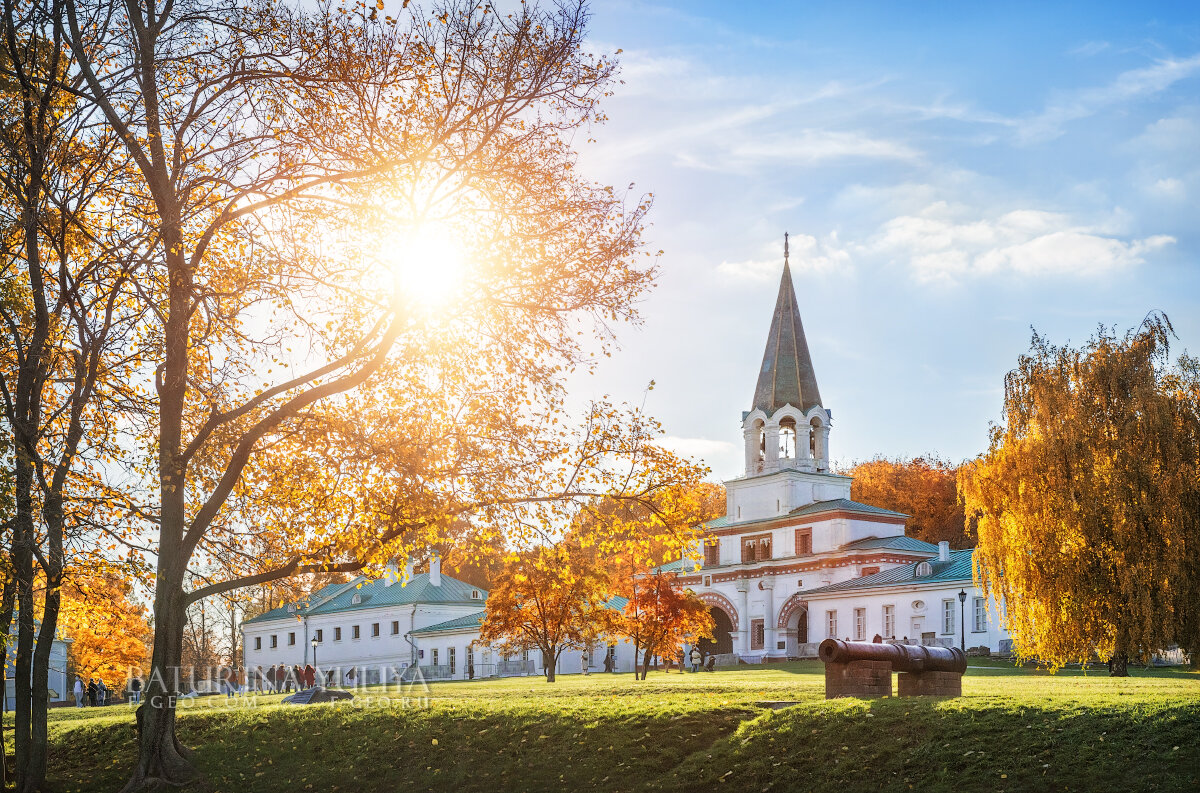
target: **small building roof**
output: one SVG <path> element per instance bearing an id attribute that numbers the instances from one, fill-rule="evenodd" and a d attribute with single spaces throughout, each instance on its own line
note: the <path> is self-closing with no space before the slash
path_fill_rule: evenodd
<path id="1" fill-rule="evenodd" d="M 871 575 L 832 584 L 804 592 L 807 596 L 857 591 L 859 590 L 904 585 L 920 585 L 972 581 L 973 577 L 972 562 L 974 549 L 951 551 L 950 561 L 944 562 L 933 559 L 899 566 Z M 924 576 L 916 576 L 917 566 L 926 562 L 932 567 L 932 574 Z"/>
<path id="2" fill-rule="evenodd" d="M 463 616 L 425 627 L 412 630 L 411 634 L 417 634 L 469 630 L 477 630 L 482 624 L 486 616 L 486 610 Z"/>
<path id="3" fill-rule="evenodd" d="M 903 513 L 843 498 L 814 502 L 790 511 L 788 515 L 803 516 L 837 511 L 871 515 L 904 518 L 910 517 Z"/>
<path id="4" fill-rule="evenodd" d="M 428 572 L 415 575 L 406 583 L 395 582 L 388 586 L 386 579 L 369 580 L 361 576 L 350 582 L 324 587 L 304 601 L 292 604 L 293 610 L 289 611 L 287 605 L 246 620 L 244 624 L 272 621 L 306 614 L 311 616 L 390 606 L 418 604 L 476 605 L 487 598 L 487 591 L 442 573 L 440 586 L 432 584 Z M 471 597 L 472 591 L 477 591 L 480 597 Z"/>
<path id="5" fill-rule="evenodd" d="M 866 550 L 882 548 L 894 550 L 908 551 L 935 555 L 939 552 L 937 546 L 921 540 L 903 535 L 884 537 L 871 537 L 850 542 L 842 546 L 841 550 Z"/>

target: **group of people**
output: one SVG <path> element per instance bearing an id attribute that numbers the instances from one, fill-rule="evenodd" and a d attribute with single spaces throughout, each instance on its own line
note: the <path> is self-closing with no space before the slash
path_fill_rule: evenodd
<path id="1" fill-rule="evenodd" d="M 101 678 L 89 678 L 88 683 L 84 683 L 82 676 L 78 676 L 74 685 L 74 693 L 77 709 L 86 706 L 103 706 L 109 704 L 110 690 Z"/>
<path id="2" fill-rule="evenodd" d="M 286 692 L 296 690 L 302 690 L 314 687 L 317 683 L 320 673 L 313 665 L 309 664 L 304 666 L 294 665 L 290 667 L 281 664 L 276 666 L 268 667 L 264 672 L 260 667 L 253 676 L 255 691 L 278 692 Z"/>

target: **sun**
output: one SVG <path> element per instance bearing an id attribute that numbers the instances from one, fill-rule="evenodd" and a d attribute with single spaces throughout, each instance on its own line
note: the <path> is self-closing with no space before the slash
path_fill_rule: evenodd
<path id="1" fill-rule="evenodd" d="M 466 272 L 466 252 L 461 242 L 451 229 L 441 224 L 431 223 L 386 235 L 379 253 L 381 260 L 391 272 L 395 292 L 415 305 L 429 309 L 438 309 L 450 304 L 460 293 Z"/>

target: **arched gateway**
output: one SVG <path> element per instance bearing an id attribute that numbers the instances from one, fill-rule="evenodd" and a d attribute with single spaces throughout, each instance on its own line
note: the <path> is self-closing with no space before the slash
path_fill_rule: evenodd
<path id="1" fill-rule="evenodd" d="M 727 654 L 733 652 L 733 635 L 738 629 L 738 614 L 732 603 L 726 598 L 718 593 L 709 592 L 698 595 L 699 599 L 708 604 L 715 623 L 712 640 L 701 640 L 700 649 L 705 653 Z"/>

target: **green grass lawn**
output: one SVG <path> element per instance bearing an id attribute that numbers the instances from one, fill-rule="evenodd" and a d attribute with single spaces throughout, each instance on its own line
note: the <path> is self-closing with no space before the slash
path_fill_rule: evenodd
<path id="1" fill-rule="evenodd" d="M 426 702 L 365 707 L 345 704 L 298 707 L 279 705 L 279 695 L 229 703 L 221 696 L 198 700 L 180 715 L 179 732 L 206 777 L 196 789 L 208 791 L 346 791 L 649 790 L 854 791 L 922 789 L 937 791 L 1194 791 L 1200 789 L 1200 675 L 1181 671 L 1136 672 L 1124 681 L 1074 670 L 1052 675 L 974 659 L 958 699 L 824 700 L 822 665 L 806 662 L 696 674 L 654 673 L 644 682 L 627 675 L 563 676 L 554 685 L 532 678 L 433 684 Z M 51 780 L 57 790 L 116 790 L 129 773 L 134 749 L 133 714 L 121 706 L 52 712 Z M 357 701 L 387 693 L 369 688 Z"/>

